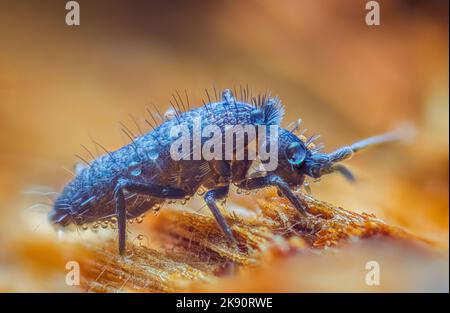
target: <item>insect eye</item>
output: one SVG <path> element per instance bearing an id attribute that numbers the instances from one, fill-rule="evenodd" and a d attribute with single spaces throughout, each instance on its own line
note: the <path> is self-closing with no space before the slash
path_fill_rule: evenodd
<path id="1" fill-rule="evenodd" d="M 306 154 L 305 150 L 300 143 L 296 142 L 292 142 L 287 148 L 285 152 L 286 157 L 289 162 L 290 163 L 294 165 L 298 165 L 302 163 L 304 159 Z"/>

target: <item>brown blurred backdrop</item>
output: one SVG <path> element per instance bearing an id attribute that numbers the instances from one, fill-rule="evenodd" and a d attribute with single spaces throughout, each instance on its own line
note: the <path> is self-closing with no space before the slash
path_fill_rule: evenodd
<path id="1" fill-rule="evenodd" d="M 226 88 L 248 83 L 255 91 L 270 90 L 281 98 L 286 107 L 285 125 L 301 117 L 309 134 L 320 133 L 327 150 L 387 130 L 405 122 L 414 123 L 419 134 L 412 143 L 372 150 L 347 162 L 359 180 L 351 186 L 340 177 L 331 176 L 312 186 L 314 196 L 359 211 L 373 212 L 390 223 L 402 226 L 415 233 L 448 246 L 448 146 L 449 142 L 448 45 L 448 1 L 381 1 L 381 25 L 369 27 L 365 23 L 365 1 L 267 1 L 91 1 L 81 0 L 81 26 L 70 27 L 65 24 L 65 1 L 0 1 L 0 237 L 5 238 L 25 227 L 18 213 L 33 203 L 23 192 L 34 186 L 48 186 L 58 191 L 71 177 L 62 167 L 72 168 L 75 152 L 86 156 L 79 143 L 91 146 L 90 135 L 110 149 L 116 149 L 127 141 L 119 130 L 118 120 L 133 127 L 129 113 L 142 121 L 146 105 L 153 103 L 165 110 L 173 91 L 187 89 L 192 102 L 200 103 L 205 87 Z"/>

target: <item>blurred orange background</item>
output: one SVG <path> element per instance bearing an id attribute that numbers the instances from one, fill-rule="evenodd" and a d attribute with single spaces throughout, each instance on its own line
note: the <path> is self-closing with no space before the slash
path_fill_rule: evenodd
<path id="1" fill-rule="evenodd" d="M 81 9 L 81 26 L 71 27 L 65 24 L 65 1 L 0 1 L 0 255 L 9 253 L 1 245 L 12 236 L 19 235 L 34 224 L 26 222 L 27 208 L 35 202 L 24 192 L 36 186 L 47 186 L 58 192 L 71 177 L 62 167 L 72 169 L 76 153 L 88 157 L 79 144 L 91 145 L 91 136 L 112 151 L 128 142 L 119 128 L 119 120 L 134 128 L 130 113 L 144 126 L 145 107 L 153 102 L 163 111 L 175 90 L 187 90 L 193 103 L 201 103 L 205 87 L 211 89 L 213 84 L 221 89 L 248 84 L 256 91 L 270 90 L 280 97 L 286 108 L 284 125 L 301 117 L 308 134 L 319 133 L 328 150 L 395 127 L 405 122 L 412 123 L 417 129 L 417 136 L 412 142 L 371 150 L 347 162 L 358 178 L 356 184 L 349 184 L 340 176 L 328 176 L 312 186 L 313 196 L 356 211 L 371 212 L 391 224 L 403 227 L 415 234 L 434 241 L 444 250 L 448 249 L 449 116 L 448 63 L 448 1 L 379 1 L 381 9 L 381 26 L 365 25 L 365 1 L 275 1 L 263 0 L 241 1 L 79 1 Z"/>

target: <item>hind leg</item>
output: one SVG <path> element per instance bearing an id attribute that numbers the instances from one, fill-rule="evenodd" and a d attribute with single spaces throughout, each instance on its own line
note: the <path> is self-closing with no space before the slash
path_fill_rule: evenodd
<path id="1" fill-rule="evenodd" d="M 123 255 L 125 251 L 126 241 L 126 209 L 125 204 L 124 189 L 128 190 L 128 191 L 164 199 L 182 199 L 187 195 L 185 191 L 175 188 L 161 186 L 153 184 L 145 183 L 125 179 L 119 181 L 115 188 L 114 193 L 118 223 L 119 241 L 119 251 L 120 255 Z"/>

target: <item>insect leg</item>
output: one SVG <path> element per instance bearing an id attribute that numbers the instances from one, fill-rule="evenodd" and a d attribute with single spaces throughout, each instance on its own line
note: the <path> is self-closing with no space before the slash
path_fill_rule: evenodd
<path id="1" fill-rule="evenodd" d="M 184 190 L 177 188 L 170 187 L 157 185 L 149 183 L 136 181 L 128 179 L 123 179 L 119 181 L 117 188 L 122 188 L 134 193 L 141 194 L 151 196 L 164 199 L 182 199 L 188 195 Z"/>
<path id="2" fill-rule="evenodd" d="M 306 217 L 306 212 L 307 206 L 305 202 L 301 201 L 301 199 L 294 194 L 287 183 L 283 181 L 280 177 L 272 175 L 269 176 L 252 178 L 241 182 L 238 185 L 238 187 L 243 189 L 250 190 L 262 188 L 272 186 L 276 186 L 281 193 L 290 201 L 300 214 L 301 216 Z"/>
<path id="3" fill-rule="evenodd" d="M 125 200 L 123 190 L 121 187 L 116 187 L 114 193 L 115 200 L 116 204 L 116 211 L 118 223 L 119 243 L 119 255 L 123 255 L 125 251 L 126 239 L 126 215 Z"/>
<path id="4" fill-rule="evenodd" d="M 206 193 L 204 197 L 206 203 L 213 214 L 217 222 L 226 236 L 229 241 L 235 244 L 236 240 L 230 228 L 226 222 L 217 205 L 215 201 L 222 199 L 227 196 L 229 190 L 229 186 L 225 186 L 217 189 L 211 190 Z"/>
<path id="5" fill-rule="evenodd" d="M 125 189 L 132 192 L 148 195 L 160 198 L 175 199 L 181 199 L 186 196 L 186 192 L 180 189 L 139 182 L 124 179 L 119 181 L 114 190 L 114 195 L 116 206 L 116 212 L 118 221 L 119 243 L 119 251 L 120 255 L 123 255 L 125 251 L 126 239 L 126 214 L 125 199 L 123 190 Z"/>

